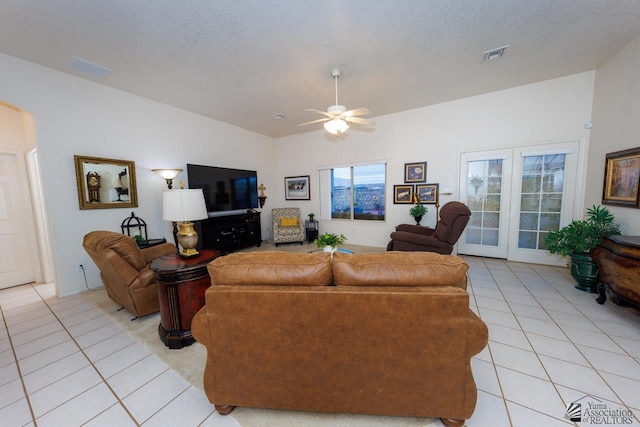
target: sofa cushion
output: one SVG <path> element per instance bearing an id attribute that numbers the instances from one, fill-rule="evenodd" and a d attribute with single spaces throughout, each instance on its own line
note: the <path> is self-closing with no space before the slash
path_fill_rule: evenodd
<path id="1" fill-rule="evenodd" d="M 87 237 L 85 242 L 88 246 L 93 247 L 99 251 L 106 249 L 111 249 L 128 262 L 131 266 L 137 270 L 143 269 L 147 264 L 146 260 L 141 250 L 132 238 L 126 235 L 122 234 L 104 231 L 91 232 L 91 236 Z"/>
<path id="2" fill-rule="evenodd" d="M 247 285 L 270 286 L 326 286 L 331 284 L 332 279 L 330 254 L 322 252 L 309 254 L 291 253 L 276 251 L 233 253 L 216 259 L 209 264 L 208 268 L 212 285 Z"/>
<path id="3" fill-rule="evenodd" d="M 286 217 L 280 219 L 280 226 L 285 227 L 297 227 L 298 225 L 298 218 L 292 217 Z"/>
<path id="4" fill-rule="evenodd" d="M 459 256 L 445 255 L 429 252 L 393 252 L 366 254 L 348 254 L 336 252 L 333 258 L 333 278 L 335 286 L 455 286 L 465 289 L 467 284 L 466 273 L 469 267 Z"/>

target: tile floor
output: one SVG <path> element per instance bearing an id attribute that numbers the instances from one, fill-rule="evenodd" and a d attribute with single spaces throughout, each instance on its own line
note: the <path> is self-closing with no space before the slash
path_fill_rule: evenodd
<path id="1" fill-rule="evenodd" d="M 473 417 L 467 421 L 466 426 L 535 426 L 640 424 L 640 313 L 608 303 L 601 307 L 594 300 L 594 295 L 575 290 L 567 269 L 465 256 L 469 266 L 471 306 L 489 326 L 489 346 L 471 361 L 478 388 L 478 403 Z M 189 384 L 80 295 L 63 298 L 56 297 L 53 285 L 26 285 L 0 291 L 1 326 L 0 331 L 0 426 L 199 426 L 238 427 L 234 419 L 219 416 L 198 389 Z M 596 403 L 610 410 L 621 410 L 631 418 L 590 418 L 574 424 L 565 418 L 566 406 L 576 400 L 584 409 Z"/>

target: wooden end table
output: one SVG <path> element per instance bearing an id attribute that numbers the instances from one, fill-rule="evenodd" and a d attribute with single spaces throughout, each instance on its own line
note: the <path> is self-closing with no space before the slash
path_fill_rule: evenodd
<path id="1" fill-rule="evenodd" d="M 150 267 L 155 274 L 158 284 L 158 288 L 160 312 L 160 323 L 158 331 L 161 340 L 171 349 L 178 349 L 190 345 L 195 341 L 191 332 L 191 322 L 193 317 L 205 304 L 205 291 L 210 285 L 210 280 L 206 265 L 222 254 L 219 250 L 202 249 L 197 257 L 189 258 L 183 258 L 176 254 L 167 255 L 153 260 Z"/>

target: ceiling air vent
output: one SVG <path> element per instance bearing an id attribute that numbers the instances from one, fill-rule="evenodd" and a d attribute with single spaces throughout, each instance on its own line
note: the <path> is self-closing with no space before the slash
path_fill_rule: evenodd
<path id="1" fill-rule="evenodd" d="M 72 61 L 70 65 L 71 68 L 81 72 L 95 76 L 95 77 L 104 78 L 111 72 L 111 69 L 102 66 L 91 62 L 81 58 L 73 56 Z"/>
<path id="2" fill-rule="evenodd" d="M 511 45 L 507 45 L 502 47 L 494 49 L 484 52 L 483 62 L 487 62 L 493 60 L 501 58 L 504 54 L 506 50 Z"/>

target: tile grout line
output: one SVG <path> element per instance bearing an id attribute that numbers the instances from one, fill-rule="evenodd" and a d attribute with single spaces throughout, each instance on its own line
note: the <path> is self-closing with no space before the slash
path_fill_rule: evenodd
<path id="1" fill-rule="evenodd" d="M 79 344 L 74 336 L 70 332 L 54 310 L 44 297 L 40 293 L 35 287 L 34 290 L 51 312 L 52 314 L 61 325 L 65 332 L 66 332 L 82 354 L 88 361 L 91 367 L 93 368 L 104 384 L 114 396 L 116 400 L 122 407 L 128 415 L 138 427 L 140 427 L 140 425 L 135 418 L 121 400 L 115 391 L 107 381 L 99 370 L 85 352 L 83 348 Z M 97 386 L 93 386 L 63 403 L 55 408 L 52 409 L 44 414 L 49 413 L 64 404 L 76 398 L 80 395 Z M 91 421 L 105 412 L 113 406 L 112 404 L 111 406 L 88 420 L 84 423 Z"/>
<path id="2" fill-rule="evenodd" d="M 23 391 L 25 399 L 27 403 L 31 417 L 35 427 L 38 425 L 36 419 L 35 415 L 24 380 L 13 342 L 6 320 L 3 309 L 0 303 L 0 314 L 2 317 L 2 321 L 7 334 L 11 350 L 13 354 L 14 360 Z M 33 286 L 30 283 L 29 286 Z"/>
<path id="3" fill-rule="evenodd" d="M 500 397 L 504 406 L 504 409 L 510 424 L 513 427 L 512 417 L 506 402 L 504 395 L 504 390 L 501 383 L 496 367 L 495 359 L 494 359 L 491 348 L 489 345 L 489 329 L 487 325 L 487 333 L 488 339 L 487 344 L 487 348 L 491 362 L 494 374 L 495 374 L 498 385 L 501 395 Z M 478 317 L 482 318 L 481 317 L 477 299 L 476 296 L 475 289 L 473 289 L 473 282 L 467 271 L 467 277 L 470 285 L 473 291 L 470 297 L 472 297 L 475 303 L 476 308 L 478 311 Z M 469 270 L 474 267 L 469 266 Z"/>
<path id="4" fill-rule="evenodd" d="M 541 304 L 537 296 L 532 294 L 533 298 L 539 303 L 542 310 L 551 318 L 553 322 L 562 332 L 580 355 L 586 360 L 590 367 L 595 373 L 609 388 L 622 405 L 629 409 L 629 406 L 616 390 L 606 379 L 602 374 L 600 369 L 596 368 L 591 361 L 578 346 L 568 335 L 561 326 L 549 313 L 543 304 Z M 573 307 L 584 317 L 600 331 L 610 339 L 612 338 L 603 330 L 588 316 L 582 310 L 563 294 L 562 294 L 550 283 L 542 276 L 540 276 L 545 282 L 559 293 L 569 305 Z M 610 340 L 624 352 L 626 356 L 635 360 L 631 355 L 614 340 Z M 607 373 L 631 380 L 636 381 L 635 379 L 623 376 L 607 371 L 602 371 Z M 594 347 L 590 347 L 602 351 L 606 351 L 610 353 L 620 355 L 617 353 L 611 352 Z M 535 356 L 539 359 L 537 351 Z M 539 360 L 545 370 L 544 364 Z M 572 387 L 562 386 L 572 389 Z M 555 382 L 552 381 L 555 388 Z"/>
<path id="5" fill-rule="evenodd" d="M 551 323 L 558 327 L 567 340 L 589 364 L 590 369 L 594 371 L 603 381 L 620 402 L 628 409 L 628 407 L 625 402 L 612 386 L 605 379 L 597 368 L 593 365 L 591 361 L 579 348 L 557 322 L 549 313 L 547 309 L 540 301 L 538 296 L 532 293 L 529 289 L 521 280 L 513 270 L 509 267 L 515 277 L 527 290 L 536 301 L 540 307 L 549 317 L 552 320 Z M 539 362 L 564 405 L 566 406 L 566 403 L 562 395 L 558 389 L 559 384 L 555 383 L 541 359 L 539 354 L 535 349 L 530 340 L 527 332 L 521 327 L 522 331 L 532 349 L 534 349 L 534 353 Z M 549 286 L 561 295 L 563 299 L 562 301 L 567 303 L 578 310 L 581 315 L 595 325 L 595 323 L 567 298 L 564 294 L 560 293 L 557 289 L 535 270 L 534 269 L 535 274 L 539 277 Z M 517 315 L 513 311 L 509 302 L 505 300 L 517 322 L 521 325 Z M 551 338 L 545 335 L 539 334 L 535 334 Z M 571 387 L 563 386 L 572 389 Z M 606 332 L 605 335 L 609 336 Z M 530 332 L 528 332 L 534 334 L 536 333 Z M 555 358 L 553 359 L 562 360 Z"/>
<path id="6" fill-rule="evenodd" d="M 519 326 L 527 342 L 533 350 L 533 353 L 547 376 L 547 380 L 509 368 L 503 367 L 519 373 L 524 374 L 536 379 L 549 382 L 553 387 L 564 406 L 566 406 L 566 402 L 559 391 L 556 384 L 553 381 L 550 375 L 531 342 L 515 312 L 514 313 L 511 306 L 504 296 L 504 292 L 496 280 L 496 276 L 492 272 L 488 265 L 486 266 L 504 301 L 509 308 L 511 314 Z M 513 275 L 515 280 L 525 288 L 530 296 L 535 297 L 524 284 L 513 269 L 505 261 L 505 265 Z M 558 419 L 557 417 L 541 412 L 534 408 L 514 402 L 514 403 L 539 413 L 541 413 L 549 417 Z M 496 373 L 497 379 L 502 390 L 500 378 Z M 510 400 L 503 395 L 505 402 Z M 534 270 L 535 274 L 540 277 L 540 275 Z M 507 404 L 507 413 L 510 415 Z M 494 360 L 494 367 L 497 366 Z"/>

